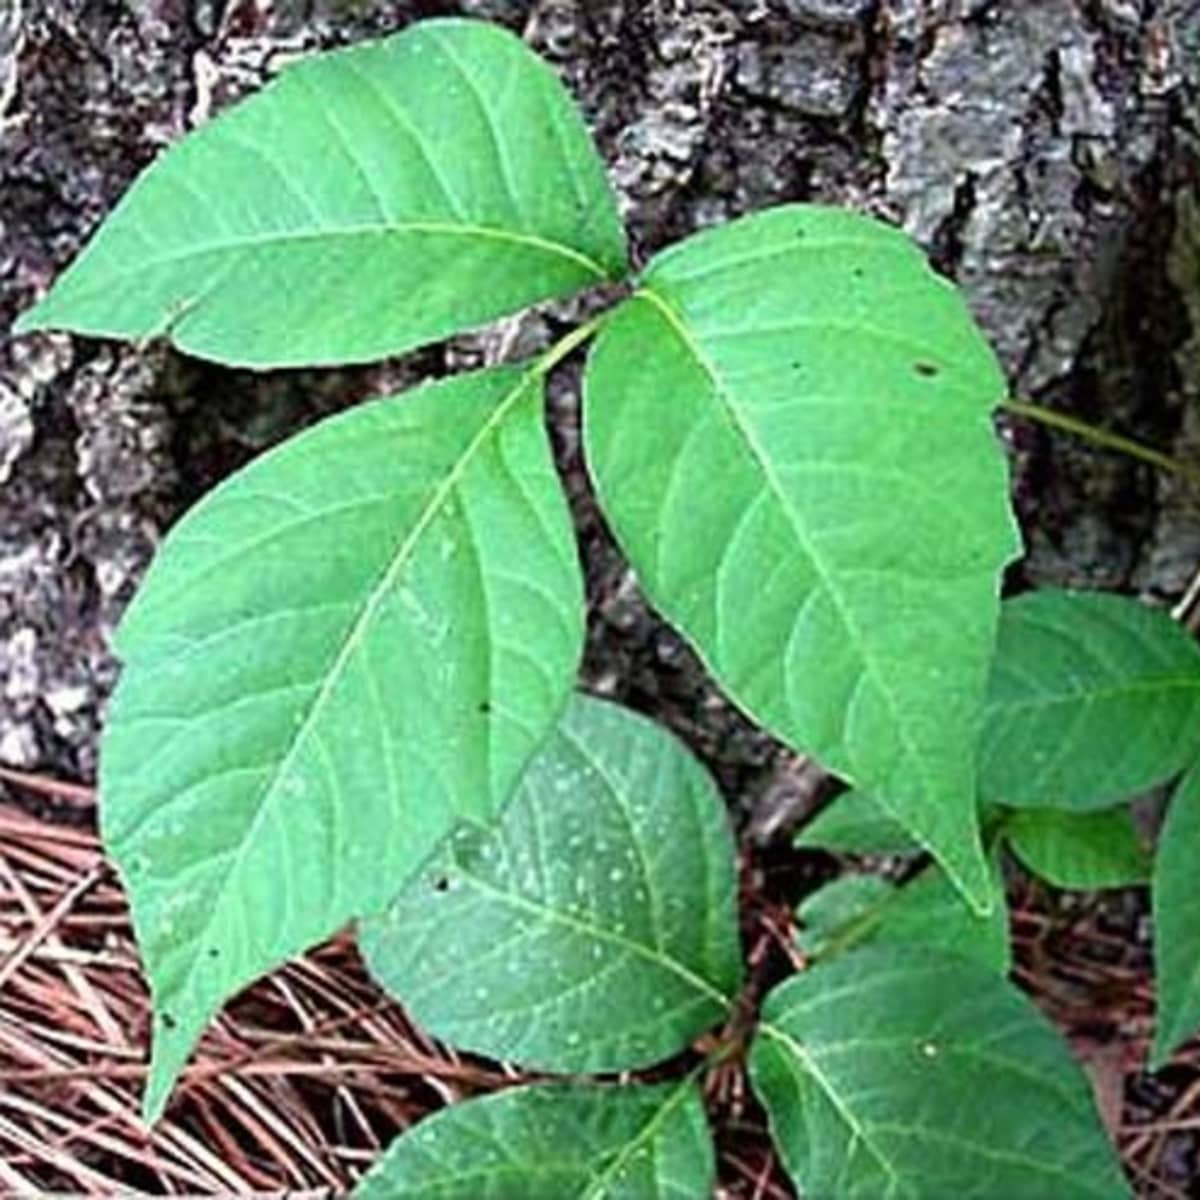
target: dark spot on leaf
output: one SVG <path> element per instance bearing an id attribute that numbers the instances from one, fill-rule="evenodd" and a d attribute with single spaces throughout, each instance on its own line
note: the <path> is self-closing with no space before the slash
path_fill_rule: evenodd
<path id="1" fill-rule="evenodd" d="M 491 711 L 491 706 L 489 702 L 483 701 L 478 704 L 477 711 L 482 714 L 489 714 Z"/>
<path id="2" fill-rule="evenodd" d="M 433 886 L 436 891 L 443 892 L 448 891 L 450 884 L 449 878 L 445 876 L 441 876 L 434 881 Z"/>
<path id="3" fill-rule="evenodd" d="M 860 279 L 865 276 L 865 270 L 861 267 L 856 267 L 852 269 L 852 274 L 854 278 Z"/>
<path id="4" fill-rule="evenodd" d="M 220 952 L 218 948 L 212 947 L 207 950 L 207 956 L 212 959 L 219 957 Z"/>
<path id="5" fill-rule="evenodd" d="M 796 361 L 792 361 L 790 365 L 792 370 L 797 370 L 801 369 L 801 362 L 797 360 Z"/>
<path id="6" fill-rule="evenodd" d="M 162 1015 L 162 1024 L 166 1029 L 171 1030 L 176 1027 L 176 1020 L 172 1014 L 165 1012 Z"/>
<path id="7" fill-rule="evenodd" d="M 801 239 L 807 236 L 805 228 L 798 228 L 796 231 L 796 237 Z"/>
<path id="8" fill-rule="evenodd" d="M 935 365 L 928 362 L 920 361 L 914 364 L 914 368 L 917 374 L 926 377 L 931 377 L 936 376 L 939 372 L 939 368 Z"/>

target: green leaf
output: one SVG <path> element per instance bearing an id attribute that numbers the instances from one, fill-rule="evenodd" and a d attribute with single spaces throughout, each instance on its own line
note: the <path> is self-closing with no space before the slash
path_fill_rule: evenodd
<path id="1" fill-rule="evenodd" d="M 694 1038 L 727 1016 L 740 981 L 734 850 L 725 809 L 709 777 L 683 747 L 650 721 L 610 704 L 579 697 L 531 764 L 500 824 L 491 832 L 461 830 L 451 839 L 447 852 L 403 892 L 385 917 L 365 923 L 362 940 L 369 967 L 422 1027 L 452 1045 L 541 1069 L 569 1072 L 616 1071 L 650 1065 L 683 1050 Z"/>
<path id="2" fill-rule="evenodd" d="M 1114 809 L 1085 813 L 1069 813 L 1048 809 L 1026 809 L 1013 812 L 1004 823 L 1004 833 L 1014 853 L 1031 872 L 1059 888 L 1090 889 L 1130 887 L 1149 882 L 1152 858 L 1139 839 L 1127 805 Z"/>
<path id="3" fill-rule="evenodd" d="M 144 173 L 48 297 L 19 321 L 14 332 L 51 328 L 126 338 L 168 337 L 180 350 L 225 362 L 259 367 L 364 361 L 394 354 L 543 300 L 624 275 L 624 236 L 604 170 L 580 117 L 558 79 L 519 39 L 495 26 L 462 19 L 416 24 L 398 36 L 311 58 L 286 70 L 276 82 L 184 139 Z"/>
<path id="4" fill-rule="evenodd" d="M 1200 751 L 1200 648 L 1169 616 L 1130 599 L 1110 594 L 1048 590 L 1027 594 L 1004 604 L 980 747 L 980 800 L 1024 807 L 1088 810 L 1106 807 L 1164 781 L 1182 770 Z"/>
<path id="5" fill-rule="evenodd" d="M 963 1196 L 976 1200 L 1111 1200 L 1131 1195 L 1098 1118 L 1089 1086 L 1061 1039 L 1025 996 L 990 970 L 960 958 L 903 947 L 868 947 L 806 972 L 770 993 L 751 1056 L 752 1082 L 767 1108 L 774 1137 L 801 1193 L 826 1200 L 926 1200 Z"/>
<path id="6" fill-rule="evenodd" d="M 460 818 L 489 821 L 506 801 L 524 766 L 569 699 L 582 640 L 582 596 L 574 540 L 543 427 L 538 374 L 505 367 L 460 377 L 333 417 L 254 462 L 210 494 L 171 533 L 121 628 L 117 647 L 125 665 L 101 750 L 103 839 L 125 875 L 157 1015 L 146 1110 L 155 1117 L 204 1024 L 230 994 L 357 916 L 380 910 Z"/>
<path id="7" fill-rule="evenodd" d="M 795 934 L 796 945 L 808 955 L 815 958 L 833 954 L 838 950 L 840 939 L 860 927 L 877 926 L 882 907 L 896 895 L 896 888 L 878 875 L 849 873 L 826 883 L 804 898 L 796 908 L 795 915 L 800 925 Z"/>
<path id="8" fill-rule="evenodd" d="M 988 892 L 987 869 L 976 826 L 974 756 L 999 607 L 999 574 L 1017 550 L 1004 458 L 992 430 L 991 412 L 1007 390 L 995 359 L 952 286 L 931 273 L 921 253 L 896 229 L 841 210 L 799 205 L 770 210 L 690 238 L 652 261 L 636 294 L 609 319 L 594 347 L 587 372 L 586 447 L 603 508 L 653 603 L 685 633 L 738 704 L 777 734 L 874 795 L 941 860 L 957 883 L 979 904 Z"/>
<path id="9" fill-rule="evenodd" d="M 883 855 L 913 854 L 921 850 L 904 827 L 880 805 L 861 791 L 851 789 L 829 804 L 800 830 L 795 840 L 796 847 L 821 849 L 848 854 Z"/>
<path id="10" fill-rule="evenodd" d="M 1172 798 L 1160 837 L 1153 872 L 1152 893 L 1157 967 L 1158 1011 L 1152 1062 L 1155 1070 L 1164 1065 L 1172 1053 L 1200 1028 L 1200 918 L 1197 913 L 1197 865 L 1200 861 L 1200 767 L 1194 767 L 1178 786 Z"/>
<path id="11" fill-rule="evenodd" d="M 993 887 L 991 911 L 984 917 L 973 912 L 943 872 L 933 865 L 899 887 L 876 876 L 851 874 L 835 880 L 804 899 L 795 914 L 805 925 L 804 934 L 796 936 L 798 944 L 814 957 L 825 958 L 853 945 L 871 943 L 932 948 L 971 959 L 1004 976 L 1011 967 L 1008 915 L 1002 877 L 997 864 L 993 862 Z"/>
<path id="12" fill-rule="evenodd" d="M 519 1088 L 454 1105 L 425 1120 L 395 1141 L 353 1193 L 357 1200 L 561 1200 L 700 1200 L 711 1195 L 716 1184 L 713 1148 L 699 1094 L 693 1082 L 621 1087 L 574 1084 L 549 1084 Z"/>

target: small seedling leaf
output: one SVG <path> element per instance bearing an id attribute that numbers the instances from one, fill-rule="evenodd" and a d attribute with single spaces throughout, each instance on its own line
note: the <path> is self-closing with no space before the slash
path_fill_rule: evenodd
<path id="1" fill-rule="evenodd" d="M 1137 886 L 1149 882 L 1151 871 L 1151 856 L 1138 837 L 1129 807 L 1121 807 L 1082 814 L 1049 809 L 1023 809 L 1012 812 L 1004 823 L 1004 835 L 1014 853 L 1029 871 L 1057 887 L 1067 889 L 1095 889 Z"/>
<path id="2" fill-rule="evenodd" d="M 1128 598 L 1109 594 L 1048 589 L 1024 595 L 1004 603 L 980 746 L 980 798 L 983 803 L 1080 811 L 1105 808 L 1166 780 L 1184 768 L 1200 751 L 1200 648 L 1168 615 Z"/>
<path id="3" fill-rule="evenodd" d="M 886 809 L 860 790 L 852 789 L 829 803 L 815 818 L 804 825 L 796 836 L 795 845 L 801 848 L 822 849 L 838 853 L 869 855 L 905 855 L 918 853 L 921 849 L 902 824 L 889 814 Z"/>
<path id="4" fill-rule="evenodd" d="M 1164 1064 L 1176 1048 L 1200 1030 L 1200 923 L 1196 900 L 1198 865 L 1200 861 L 1200 768 L 1192 768 L 1174 792 L 1160 838 L 1154 866 L 1152 888 L 1158 1008 L 1152 1060 L 1156 1067 Z"/>
<path id="5" fill-rule="evenodd" d="M 873 875 L 849 874 L 836 879 L 807 897 L 795 911 L 803 929 L 797 936 L 798 945 L 816 958 L 828 958 L 848 947 L 869 943 L 931 948 L 974 960 L 1003 976 L 1011 966 L 1007 905 L 999 866 L 993 863 L 993 900 L 989 914 L 981 917 L 969 907 L 941 869 L 934 864 L 900 886 Z"/>

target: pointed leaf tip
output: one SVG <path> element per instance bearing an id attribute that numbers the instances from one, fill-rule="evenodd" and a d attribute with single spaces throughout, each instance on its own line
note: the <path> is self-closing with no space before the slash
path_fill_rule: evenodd
<path id="1" fill-rule="evenodd" d="M 397 35 L 310 57 L 286 68 L 270 85 L 189 134 L 145 170 L 21 331 L 49 325 L 83 334 L 138 339 L 166 336 L 184 352 L 235 365 L 263 368 L 370 361 L 407 350 L 546 300 L 625 275 L 625 237 L 611 188 L 583 120 L 554 71 L 513 34 L 483 21 L 419 21 Z"/>
<path id="2" fill-rule="evenodd" d="M 118 646 L 124 666 L 100 749 L 103 841 L 123 875 L 157 1013 L 146 1112 L 156 1118 L 206 1022 L 229 995 L 357 917 L 382 910 L 458 821 L 493 818 L 571 696 L 582 639 L 583 595 L 573 535 L 543 426 L 540 380 L 520 368 L 506 367 L 460 376 L 331 417 L 254 461 L 205 498 L 171 531 L 121 627 Z"/>
<path id="3" fill-rule="evenodd" d="M 985 687 L 995 640 L 1002 568 L 1019 552 L 1004 456 L 990 417 L 1005 388 L 995 357 L 954 290 L 900 231 L 843 210 L 789 204 L 703 232 L 660 254 L 643 274 L 640 290 L 608 319 L 593 348 L 586 372 L 585 428 L 588 459 L 602 507 L 651 600 L 688 638 L 738 705 L 779 736 L 875 797 L 938 858 L 976 908 L 987 910 L 988 882 L 976 815 L 975 761 Z"/>

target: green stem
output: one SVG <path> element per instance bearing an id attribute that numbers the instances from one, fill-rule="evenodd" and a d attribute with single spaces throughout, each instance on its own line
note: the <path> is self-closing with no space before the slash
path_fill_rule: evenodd
<path id="1" fill-rule="evenodd" d="M 574 351 L 579 346 L 595 334 L 607 319 L 608 313 L 604 312 L 570 331 L 543 353 L 534 365 L 533 370 L 538 376 L 545 376 Z"/>
<path id="2" fill-rule="evenodd" d="M 1165 453 L 1121 435 L 1096 426 L 1067 414 L 1022 399 L 1010 398 L 1003 402 L 1003 408 L 1017 416 L 1075 435 L 1102 447 L 1121 453 L 1162 470 L 1200 482 L 1200 472 Z"/>

